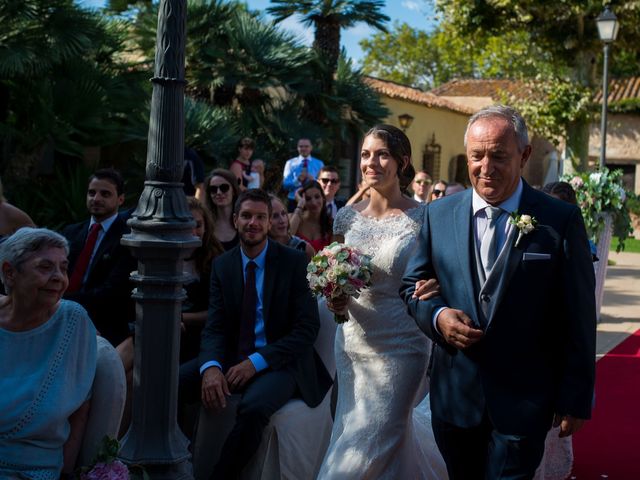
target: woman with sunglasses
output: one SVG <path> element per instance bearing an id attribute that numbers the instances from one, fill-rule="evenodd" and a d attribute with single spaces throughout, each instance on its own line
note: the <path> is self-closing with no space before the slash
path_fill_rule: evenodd
<path id="1" fill-rule="evenodd" d="M 430 198 L 430 202 L 436 200 L 445 196 L 447 186 L 447 182 L 446 182 L 442 180 L 438 180 L 434 185 L 431 191 Z"/>
<path id="2" fill-rule="evenodd" d="M 235 175 L 227 169 L 214 169 L 205 181 L 207 188 L 207 194 L 205 199 L 205 203 L 213 218 L 215 236 L 222 245 L 225 251 L 229 250 L 239 243 L 238 233 L 233 224 L 233 207 L 240 192 L 238 182 Z"/>

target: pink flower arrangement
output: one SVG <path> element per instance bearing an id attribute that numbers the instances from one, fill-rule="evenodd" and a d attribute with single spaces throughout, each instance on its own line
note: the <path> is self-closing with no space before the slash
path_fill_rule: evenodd
<path id="1" fill-rule="evenodd" d="M 334 242 L 316 254 L 312 259 L 307 268 L 307 280 L 314 295 L 331 299 L 346 296 L 357 297 L 362 289 L 370 285 L 371 281 L 371 257 L 362 253 L 357 249 L 338 242 Z M 334 314 L 336 323 L 343 323 L 349 319 L 345 314 Z"/>
<path id="2" fill-rule="evenodd" d="M 115 460 L 110 462 L 98 462 L 89 472 L 81 474 L 81 480 L 129 480 L 129 471 L 126 465 L 118 460 Z"/>

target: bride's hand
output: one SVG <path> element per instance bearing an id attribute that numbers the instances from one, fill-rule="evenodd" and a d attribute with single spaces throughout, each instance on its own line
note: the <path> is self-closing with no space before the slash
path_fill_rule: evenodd
<path id="1" fill-rule="evenodd" d="M 344 313 L 346 309 L 349 302 L 350 296 L 340 296 L 342 297 L 327 298 L 327 308 L 334 313 L 340 314 Z"/>
<path id="2" fill-rule="evenodd" d="M 436 279 L 431 279 L 427 280 L 420 280 L 416 282 L 415 290 L 413 294 L 413 298 L 417 298 L 422 301 L 427 300 L 436 296 L 440 295 L 440 288 L 439 284 Z"/>

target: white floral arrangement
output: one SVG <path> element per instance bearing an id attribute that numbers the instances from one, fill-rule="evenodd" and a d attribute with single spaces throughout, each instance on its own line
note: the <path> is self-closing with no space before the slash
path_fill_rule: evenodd
<path id="1" fill-rule="evenodd" d="M 346 296 L 357 298 L 363 288 L 370 286 L 371 282 L 371 256 L 362 253 L 356 248 L 337 242 L 333 242 L 315 255 L 307 267 L 307 278 L 312 293 L 317 297 L 321 296 L 330 299 Z M 334 318 L 337 323 L 345 323 L 348 319 L 347 315 L 335 313 Z"/>
<path id="2" fill-rule="evenodd" d="M 537 223 L 536 218 L 526 214 L 519 215 L 517 211 L 512 212 L 509 219 L 509 223 L 515 226 L 518 230 L 518 236 L 515 245 L 517 248 L 523 236 L 528 234 L 534 231 L 536 227 Z"/>
<path id="3" fill-rule="evenodd" d="M 632 232 L 631 221 L 626 203 L 627 194 L 622 184 L 622 170 L 609 171 L 606 167 L 601 170 L 595 172 L 564 176 L 562 180 L 569 182 L 575 191 L 578 204 L 582 212 L 586 228 L 591 240 L 596 244 L 604 227 L 604 214 L 610 214 L 613 218 L 613 235 L 618 237 L 617 251 L 623 250 L 625 240 Z"/>

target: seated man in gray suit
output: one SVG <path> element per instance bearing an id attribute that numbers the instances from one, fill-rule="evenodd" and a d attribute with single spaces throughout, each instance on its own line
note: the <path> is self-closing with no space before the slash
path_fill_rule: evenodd
<path id="1" fill-rule="evenodd" d="M 209 314 L 202 336 L 199 360 L 202 377 L 202 402 L 206 409 L 225 409 L 230 393 L 242 393 L 237 412 L 235 426 L 226 441 L 212 477 L 216 479 L 236 478 L 258 448 L 262 433 L 272 415 L 292 397 L 299 396 L 311 407 L 319 405 L 331 384 L 331 378 L 313 347 L 320 325 L 317 304 L 311 294 L 306 277 L 307 258 L 304 253 L 268 240 L 267 235 L 270 226 L 271 204 L 269 196 L 261 190 L 253 189 L 241 193 L 234 207 L 234 222 L 240 236 L 240 245 L 215 259 L 212 266 Z"/>
<path id="2" fill-rule="evenodd" d="M 534 190 L 520 176 L 531 152 L 526 125 L 520 114 L 510 107 L 494 106 L 482 110 L 470 118 L 465 136 L 469 177 L 473 188 L 430 204 L 424 215 L 419 253 L 408 265 L 400 292 L 419 326 L 436 344 L 432 357 L 430 398 L 435 439 L 446 462 L 450 480 L 532 478 L 543 454 L 546 434 L 553 422 L 561 427 L 561 437 L 573 434 L 590 416 L 594 384 L 596 323 L 594 289 L 595 280 L 587 238 L 580 209 Z M 440 294 L 422 302 L 413 296 L 417 280 L 434 278 L 440 283 Z"/>

